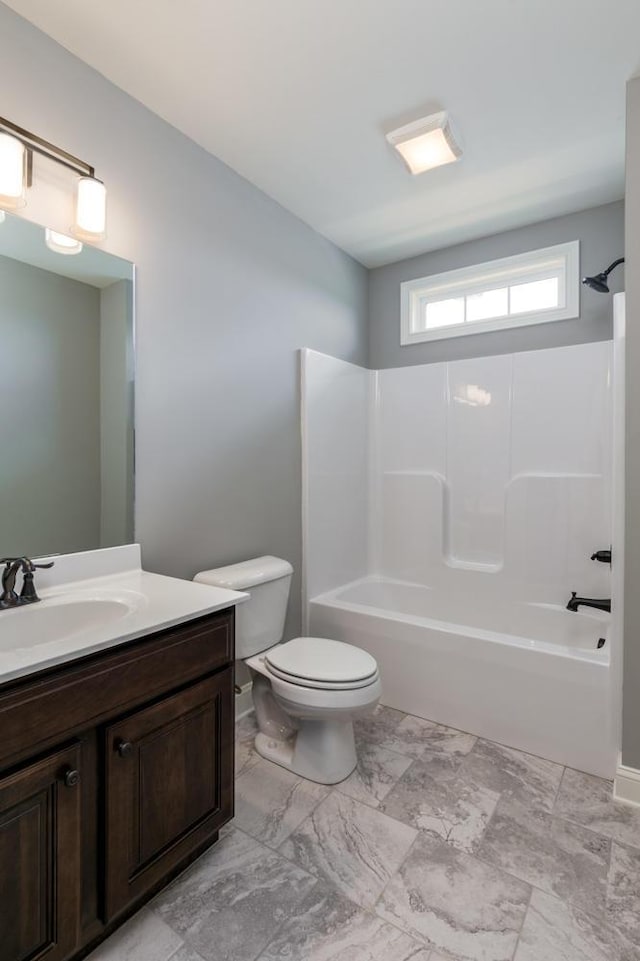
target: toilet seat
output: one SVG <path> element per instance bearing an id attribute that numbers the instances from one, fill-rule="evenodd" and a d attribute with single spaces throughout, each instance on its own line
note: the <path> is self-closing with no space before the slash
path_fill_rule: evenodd
<path id="1" fill-rule="evenodd" d="M 299 637 L 269 650 L 264 656 L 264 664 L 269 674 L 290 684 L 322 690 L 354 690 L 369 686 L 378 679 L 378 668 L 375 659 L 365 651 L 345 643 L 325 638 L 311 637 Z"/>
<path id="2" fill-rule="evenodd" d="M 365 686 L 345 688 L 323 688 L 307 686 L 297 681 L 288 681 L 274 675 L 267 669 L 263 674 L 270 682 L 274 695 L 287 712 L 296 717 L 323 719 L 336 718 L 351 719 L 361 709 L 376 703 L 381 695 L 381 682 L 378 674 Z M 263 668 L 267 667 L 263 661 Z"/>
<path id="3" fill-rule="evenodd" d="M 296 686 L 328 691 L 335 690 L 355 690 L 367 687 L 374 683 L 378 679 L 379 675 L 377 670 L 369 677 L 360 681 L 342 682 L 334 682 L 318 681 L 297 677 L 278 670 L 265 662 L 265 666 L 269 675 Z"/>

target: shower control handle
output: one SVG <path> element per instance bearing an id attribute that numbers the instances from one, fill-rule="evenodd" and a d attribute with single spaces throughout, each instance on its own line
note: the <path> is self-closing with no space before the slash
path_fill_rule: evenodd
<path id="1" fill-rule="evenodd" d="M 612 553 L 610 549 L 608 550 L 599 550 L 591 555 L 591 560 L 611 565 L 612 559 Z"/>

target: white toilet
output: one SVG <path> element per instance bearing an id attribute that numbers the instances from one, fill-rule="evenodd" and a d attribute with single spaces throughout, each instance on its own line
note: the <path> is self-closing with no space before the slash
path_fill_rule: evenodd
<path id="1" fill-rule="evenodd" d="M 354 770 L 357 761 L 352 719 L 374 709 L 382 692 L 376 660 L 363 650 L 338 641 L 312 637 L 300 637 L 281 644 L 293 568 L 287 561 L 271 556 L 265 556 L 240 563 L 198 573 L 193 580 L 235 590 L 249 590 L 250 599 L 236 607 L 236 658 L 244 660 L 250 670 L 253 683 L 252 692 L 259 732 L 255 741 L 256 750 L 264 757 L 308 779 L 325 784 L 338 783 Z"/>

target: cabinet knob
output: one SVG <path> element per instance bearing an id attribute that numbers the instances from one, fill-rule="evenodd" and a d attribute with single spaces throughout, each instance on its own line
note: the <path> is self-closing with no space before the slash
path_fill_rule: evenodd
<path id="1" fill-rule="evenodd" d="M 80 772 L 75 769 L 68 769 L 65 773 L 63 778 L 65 786 L 69 788 L 74 787 L 79 784 L 80 780 Z"/>
<path id="2" fill-rule="evenodd" d="M 116 749 L 119 756 L 125 758 L 131 755 L 133 750 L 133 746 L 131 742 L 123 739 L 118 741 Z"/>

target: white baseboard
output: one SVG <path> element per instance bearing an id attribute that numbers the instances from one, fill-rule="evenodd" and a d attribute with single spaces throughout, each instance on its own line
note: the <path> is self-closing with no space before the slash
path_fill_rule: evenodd
<path id="1" fill-rule="evenodd" d="M 614 783 L 614 800 L 628 804 L 640 807 L 640 770 L 626 766 L 619 761 L 616 771 Z"/>
<path id="2" fill-rule="evenodd" d="M 241 691 L 235 695 L 235 719 L 236 721 L 248 714 L 253 708 L 253 703 L 251 691 L 252 687 L 252 682 L 250 681 L 241 686 Z"/>

